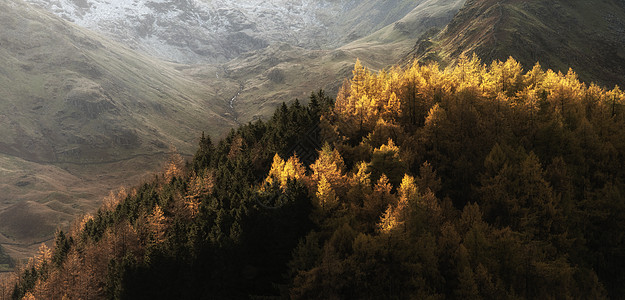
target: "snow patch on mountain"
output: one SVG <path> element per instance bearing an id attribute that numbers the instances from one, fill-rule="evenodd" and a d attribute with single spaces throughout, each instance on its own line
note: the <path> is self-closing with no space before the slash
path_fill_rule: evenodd
<path id="1" fill-rule="evenodd" d="M 329 30 L 351 1 L 343 0 L 336 1 L 322 0 L 186 0 L 26 0 L 52 12 L 63 18 L 79 25 L 108 35 L 131 46 L 172 61 L 185 62 L 211 61 L 216 62 L 226 61 L 248 51 L 263 48 L 272 43 L 279 42 L 310 48 L 325 48 L 338 46 L 340 34 Z"/>

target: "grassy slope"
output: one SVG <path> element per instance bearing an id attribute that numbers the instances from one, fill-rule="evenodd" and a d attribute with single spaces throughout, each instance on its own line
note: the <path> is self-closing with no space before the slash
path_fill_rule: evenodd
<path id="1" fill-rule="evenodd" d="M 7 255 L 1 245 L 0 248 L 0 272 L 3 272 L 11 270 L 12 262 L 11 258 Z"/>
<path id="2" fill-rule="evenodd" d="M 219 99 L 219 93 L 229 94 L 237 88 L 236 82 L 213 80 L 211 85 L 201 84 L 181 71 L 181 67 L 146 57 L 18 1 L 10 0 L 0 3 L 0 105 L 0 174 L 3 179 L 0 183 L 0 241 L 11 255 L 22 257 L 34 251 L 40 241 L 49 239 L 59 225 L 67 224 L 75 215 L 94 209 L 109 189 L 132 183 L 160 167 L 173 147 L 184 153 L 192 153 L 202 129 L 218 136 L 235 123 L 223 117 L 227 103 L 209 99 Z"/>
<path id="3" fill-rule="evenodd" d="M 75 161 L 89 157 L 99 161 L 141 153 L 151 153 L 162 150 L 161 143 L 169 143 L 188 151 L 192 149 L 186 142 L 197 135 L 197 128 L 222 128 L 218 107 L 211 107 L 201 99 L 209 98 L 218 92 L 185 79 L 173 66 L 139 55 L 116 44 L 97 37 L 91 38 L 92 34 L 17 2 L 9 2 L 18 7 L 2 7 L 2 24 L 0 57 L 4 63 L 0 72 L 0 86 L 4 87 L 0 95 L 4 100 L 2 104 L 2 136 L 9 137 L 0 144 L 1 152 L 37 161 Z"/>
<path id="4" fill-rule="evenodd" d="M 435 38 L 417 46 L 414 55 L 417 59 L 432 59 L 447 63 L 453 62 L 461 53 L 476 53 L 485 61 L 496 59 L 504 60 L 509 56 L 515 57 L 528 69 L 538 60 L 543 66 L 565 72 L 571 67 L 587 82 L 595 81 L 604 85 L 625 84 L 625 13 L 625 2 L 614 0 L 586 1 L 540 1 L 536 0 L 526 1 L 509 0 L 499 1 L 490 0 L 478 1 L 469 1 L 444 31 Z M 433 43 L 429 48 L 428 43 Z"/>

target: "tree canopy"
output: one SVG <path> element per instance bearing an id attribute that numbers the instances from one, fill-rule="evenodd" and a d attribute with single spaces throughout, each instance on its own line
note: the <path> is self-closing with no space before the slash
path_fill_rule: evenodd
<path id="1" fill-rule="evenodd" d="M 555 298 L 617 298 L 625 292 L 625 161 L 625 96 L 617 86 L 611 90 L 579 82 L 573 70 L 564 75 L 536 66 L 527 72 L 513 59 L 485 64 L 474 57 L 462 57 L 457 65 L 443 70 L 433 64 L 371 72 L 357 62 L 351 80 L 347 80 L 334 101 L 322 92 L 312 94 L 307 106 L 296 102 L 281 105 L 270 119 L 241 126 L 216 143 L 203 134 L 195 157 L 185 165 L 176 158 L 151 181 L 124 192 L 100 210 L 76 222 L 69 232 L 58 232 L 54 249 L 23 267 L 12 297 L 54 298 L 233 298 L 276 297 L 334 299 Z"/>

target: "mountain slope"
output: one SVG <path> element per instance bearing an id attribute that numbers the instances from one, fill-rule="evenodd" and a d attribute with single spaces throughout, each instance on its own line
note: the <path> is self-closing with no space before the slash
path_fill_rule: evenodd
<path id="1" fill-rule="evenodd" d="M 351 16 L 340 19 L 325 14 L 326 23 L 343 26 L 327 37 L 335 42 L 302 47 L 284 42 L 275 42 L 259 50 L 247 52 L 222 65 L 180 65 L 145 56 L 18 0 L 0 3 L 0 59 L 4 62 L 0 67 L 0 126 L 0 191 L 0 241 L 12 256 L 19 258 L 36 251 L 40 242 L 49 240 L 57 226 L 67 228 L 72 217 L 93 210 L 111 189 L 140 180 L 162 165 L 173 148 L 188 155 L 196 144 L 198 132 L 204 131 L 216 138 L 236 124 L 267 117 L 281 102 L 307 98 L 310 92 L 322 88 L 335 95 L 343 78 L 349 75 L 357 57 L 370 68 L 381 69 L 393 64 L 409 50 L 414 40 L 431 26 L 442 27 L 462 5 L 463 0 L 393 1 L 383 2 L 337 2 L 317 12 L 318 17 L 325 11 L 335 14 L 348 8 Z M 159 7 L 165 19 L 175 2 Z M 336 49 L 310 49 L 347 44 Z M 93 5 L 91 12 L 106 16 Z M 330 6 L 339 4 L 345 6 L 335 11 Z M 271 30 L 263 33 L 259 27 L 257 34 L 272 35 Z M 129 5 L 113 1 L 105 5 Z M 354 39 L 378 29 L 373 35 Z M 184 6 L 192 12 L 195 5 Z M 355 34 L 340 35 L 343 31 Z"/>
<path id="2" fill-rule="evenodd" d="M 409 52 L 415 40 L 432 27 L 441 28 L 445 26 L 462 6 L 466 0 L 428 0 L 426 1 L 417 1 L 418 5 L 399 20 L 383 27 L 370 35 L 350 42 L 336 49 L 314 50 L 283 43 L 273 44 L 264 49 L 243 54 L 224 65 L 225 75 L 240 83 L 241 89 L 237 94 L 234 105 L 238 119 L 242 123 L 271 114 L 280 103 L 292 101 L 292 99 L 307 99 L 310 92 L 322 88 L 330 95 L 335 95 L 342 83 L 343 78 L 350 77 L 354 62 L 358 59 L 369 68 L 380 70 L 395 64 Z M 210 75 L 202 71 L 202 65 L 194 68 L 202 74 Z"/>
<path id="3" fill-rule="evenodd" d="M 504 60 L 511 56 L 519 60 L 526 68 L 531 68 L 538 60 L 543 66 L 566 72 L 570 66 L 586 81 L 593 81 L 606 85 L 625 85 L 625 13 L 625 2 L 620 0 L 586 1 L 560 1 L 470 0 L 447 27 L 437 36 L 429 40 L 425 39 L 416 46 L 411 57 L 418 59 L 433 59 L 446 63 L 453 62 L 462 53 L 475 53 L 484 60 L 488 61 L 494 59 Z"/>
<path id="4" fill-rule="evenodd" d="M 0 100 L 0 172 L 3 176 L 0 199 L 0 214 L 4 214 L 20 202 L 28 200 L 49 218 L 22 210 L 27 215 L 19 222 L 11 222 L 6 218 L 0 218 L 0 242 L 24 241 L 28 243 L 42 240 L 42 236 L 50 237 L 56 227 L 74 215 L 94 208 L 104 191 L 143 176 L 147 170 L 155 170 L 174 147 L 184 153 L 191 153 L 200 130 L 208 130 L 217 136 L 235 123 L 222 117 L 227 104 L 209 99 L 220 99 L 219 94 L 222 90 L 228 95 L 237 90 L 237 84 L 215 79 L 214 86 L 200 85 L 189 79 L 173 65 L 140 55 L 128 49 L 17 0 L 0 2 Z M 33 235 L 28 231 L 19 231 L 19 227 L 37 218 L 42 219 L 46 226 L 39 227 L 40 231 Z"/>
<path id="5" fill-rule="evenodd" d="M 13 263 L 10 257 L 5 253 L 5 252 L 1 245 L 0 248 L 0 272 L 2 272 L 9 271 L 13 265 Z"/>
<path id="6" fill-rule="evenodd" d="M 124 1 L 80 0 L 28 0 L 76 24 L 105 34 L 148 53 L 172 61 L 189 63 L 198 62 L 218 63 L 227 61 L 245 52 L 262 49 L 273 43 L 280 42 L 309 49 L 325 49 L 334 48 L 367 35 L 400 19 L 423 1 L 393 0 L 386 1 L 314 0 L 297 1 L 291 0 L 268 1 L 258 0 L 212 1 L 200 0 L 173 1 L 169 0 Z"/>
<path id="7" fill-rule="evenodd" d="M 197 86 L 192 80 L 187 80 L 172 66 L 137 54 L 118 45 L 99 38 L 88 38 L 93 34 L 48 16 L 17 1 L 1 4 L 2 24 L 0 56 L 3 62 L 0 71 L 0 95 L 4 100 L 2 104 L 2 135 L 6 137 L 0 144 L 1 152 L 36 161 L 62 162 L 77 157 L 98 162 L 123 158 L 128 155 L 161 151 L 169 144 L 182 146 L 204 126 L 223 122 L 215 111 L 220 111 L 216 106 L 211 107 L 201 99 L 216 94 L 207 87 Z"/>

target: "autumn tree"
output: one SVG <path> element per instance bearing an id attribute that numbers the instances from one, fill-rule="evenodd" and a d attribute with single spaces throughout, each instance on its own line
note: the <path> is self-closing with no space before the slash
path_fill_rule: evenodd
<path id="1" fill-rule="evenodd" d="M 371 161 L 372 180 L 378 180 L 382 174 L 386 174 L 389 180 L 392 185 L 398 185 L 405 171 L 405 168 L 400 156 L 400 148 L 394 143 L 392 139 L 388 139 L 387 143 L 375 149 L 374 150 Z"/>
<path id="2" fill-rule="evenodd" d="M 286 188 L 288 180 L 301 180 L 306 178 L 306 170 L 304 166 L 295 155 L 290 157 L 286 162 L 277 154 L 275 154 L 271 168 L 268 175 L 265 180 L 266 184 L 272 185 L 275 181 L 282 189 Z"/>
<path id="3" fill-rule="evenodd" d="M 159 244 L 165 241 L 166 228 L 167 224 L 167 220 L 160 206 L 156 205 L 150 214 L 147 220 L 148 224 L 149 231 L 150 243 L 155 244 Z"/>

